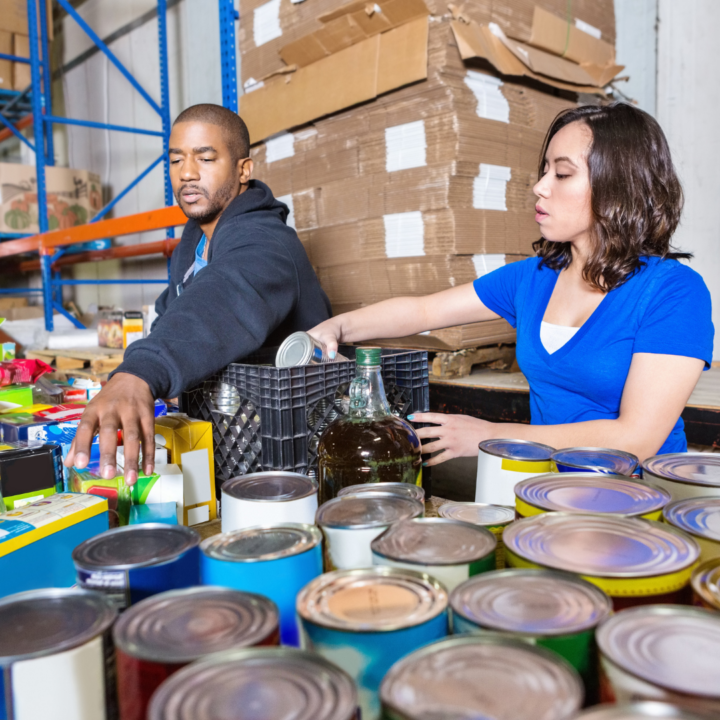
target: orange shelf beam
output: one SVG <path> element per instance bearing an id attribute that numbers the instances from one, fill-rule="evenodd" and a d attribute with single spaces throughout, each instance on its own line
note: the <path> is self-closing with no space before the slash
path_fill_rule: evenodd
<path id="1" fill-rule="evenodd" d="M 15 129 L 20 130 L 25 129 L 33 124 L 33 115 L 28 115 L 22 118 L 15 124 Z M 7 128 L 2 128 L 0 131 L 0 142 L 15 136 L 14 135 L 11 130 Z"/>

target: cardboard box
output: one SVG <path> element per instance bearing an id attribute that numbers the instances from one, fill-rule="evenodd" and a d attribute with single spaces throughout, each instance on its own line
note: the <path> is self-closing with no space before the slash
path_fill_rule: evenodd
<path id="1" fill-rule="evenodd" d="M 100 178 L 97 174 L 86 171 L 55 167 L 47 167 L 46 172 L 49 230 L 67 228 L 86 223 L 102 208 L 102 198 Z M 36 171 L 34 166 L 9 163 L 0 163 L 0 232 L 39 232 Z"/>
<path id="2" fill-rule="evenodd" d="M 28 9 L 27 0 L 0 0 L 0 30 L 3 30 L 24 35 L 29 35 L 28 16 Z M 46 10 L 48 37 L 49 40 L 53 40 L 52 0 L 45 0 L 46 4 Z"/>
<path id="3" fill-rule="evenodd" d="M 144 476 L 132 487 L 132 499 L 134 505 L 173 503 L 176 524 L 186 524 L 185 519 L 187 515 L 184 502 L 184 478 L 183 473 L 179 466 L 174 464 L 166 464 L 156 468 L 156 472 L 151 476 Z"/>
<path id="4" fill-rule="evenodd" d="M 192 419 L 183 414 L 177 413 L 155 419 L 156 445 L 164 444 L 168 451 L 170 463 L 180 467 L 183 475 L 183 499 L 184 507 L 182 524 L 190 526 L 216 519 L 217 509 L 213 447 L 212 426 L 209 422 Z M 157 468 L 160 473 L 163 468 Z"/>
<path id="5" fill-rule="evenodd" d="M 148 523 L 177 524 L 176 509 L 175 503 L 171 502 L 164 503 L 154 503 L 131 506 L 129 522 L 130 525 Z"/>
<path id="6" fill-rule="evenodd" d="M 35 502 L 18 510 L 13 510 L 0 517 L 0 597 L 19 592 L 49 587 L 72 587 L 76 581 L 76 573 L 71 553 L 78 544 L 109 529 L 107 502 L 100 497 L 62 493 Z"/>
<path id="7" fill-rule="evenodd" d="M 30 447 L 21 443 L 3 443 L 0 447 L 0 489 L 5 508 L 10 511 L 62 491 L 63 487 L 62 457 L 58 447 L 50 444 L 36 447 Z"/>
<path id="8" fill-rule="evenodd" d="M 57 424 L 55 420 L 48 420 L 39 418 L 30 414 L 15 413 L 15 414 L 0 416 L 0 441 L 7 443 L 25 442 L 31 447 L 44 445 L 49 441 L 48 432 L 48 427 Z"/>
<path id="9" fill-rule="evenodd" d="M 13 89 L 13 62 L 6 59 L 0 59 L 0 89 L 7 90 Z M 13 37 L 12 33 L 5 30 L 0 29 L 0 53 L 11 55 L 13 52 Z"/>
<path id="10" fill-rule="evenodd" d="M 17 91 L 22 91 L 31 84 L 32 80 L 31 75 L 31 67 L 28 63 L 13 62 L 13 73 L 12 77 L 13 89 Z M 17 33 L 13 33 L 13 55 L 28 58 L 30 57 L 30 53 L 29 36 Z"/>

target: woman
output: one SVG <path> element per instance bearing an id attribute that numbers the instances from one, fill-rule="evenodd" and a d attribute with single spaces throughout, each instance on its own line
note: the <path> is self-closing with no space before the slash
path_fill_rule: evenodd
<path id="1" fill-rule="evenodd" d="M 408 336 L 422 331 L 503 317 L 517 329 L 517 360 L 530 385 L 532 424 L 494 423 L 467 416 L 416 412 L 412 420 L 439 425 L 418 430 L 420 438 L 437 438 L 424 446 L 424 452 L 437 452 L 429 466 L 459 456 L 476 456 L 479 441 L 494 438 L 526 439 L 556 447 L 599 446 L 625 450 L 643 459 L 660 452 L 683 452 L 688 448 L 680 415 L 704 368 L 711 366 L 713 337 L 710 295 L 700 275 L 678 261 L 691 255 L 671 252 L 671 237 L 680 219 L 683 197 L 664 134 L 654 119 L 632 106 L 617 103 L 606 107 L 583 107 L 562 112 L 550 126 L 540 159 L 536 217 L 543 238 L 534 244 L 537 256 L 511 263 L 469 284 L 424 297 L 396 298 L 327 320 L 309 332 L 336 353 L 338 341 L 355 342 L 373 338 Z"/>

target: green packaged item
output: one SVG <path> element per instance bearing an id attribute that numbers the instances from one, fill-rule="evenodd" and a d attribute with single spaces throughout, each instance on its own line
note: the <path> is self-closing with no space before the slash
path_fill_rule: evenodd
<path id="1" fill-rule="evenodd" d="M 32 387 L 28 385 L 9 385 L 4 387 L 0 387 L 0 409 L 7 409 L 13 407 L 20 407 L 33 404 L 33 396 Z"/>

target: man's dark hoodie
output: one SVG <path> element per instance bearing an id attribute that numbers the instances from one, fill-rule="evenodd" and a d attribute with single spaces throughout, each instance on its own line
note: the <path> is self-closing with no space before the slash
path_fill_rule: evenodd
<path id="1" fill-rule="evenodd" d="M 156 301 L 157 318 L 148 337 L 131 344 L 117 372 L 130 373 L 146 381 L 155 397 L 174 397 L 233 362 L 241 359 L 263 346 L 279 345 L 285 337 L 298 330 L 307 330 L 330 317 L 330 305 L 295 231 L 286 225 L 288 207 L 274 198 L 265 183 L 253 180 L 246 191 L 233 200 L 220 217 L 209 245 L 207 266 L 194 276 L 195 252 L 203 233 L 195 220 L 189 219 L 171 260 L 170 285 Z"/>

